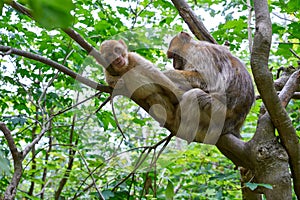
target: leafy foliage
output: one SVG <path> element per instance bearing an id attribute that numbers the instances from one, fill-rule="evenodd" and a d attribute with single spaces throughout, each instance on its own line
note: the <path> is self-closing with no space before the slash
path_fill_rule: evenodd
<path id="1" fill-rule="evenodd" d="M 61 1 L 57 0 L 50 1 L 42 0 L 43 1 L 37 0 L 30 0 L 29 3 L 32 9 L 32 12 L 33 16 L 43 27 L 51 29 L 52 28 L 65 28 L 70 27 L 73 21 L 73 18 L 70 12 L 74 9 L 74 6 L 71 0 L 66 0 L 62 5 Z"/>

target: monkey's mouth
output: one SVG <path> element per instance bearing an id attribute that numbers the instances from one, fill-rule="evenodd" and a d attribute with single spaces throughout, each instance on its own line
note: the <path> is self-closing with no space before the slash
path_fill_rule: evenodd
<path id="1" fill-rule="evenodd" d="M 124 66 L 125 64 L 125 60 L 122 58 L 120 57 L 116 59 L 112 62 L 112 65 L 119 68 Z"/>

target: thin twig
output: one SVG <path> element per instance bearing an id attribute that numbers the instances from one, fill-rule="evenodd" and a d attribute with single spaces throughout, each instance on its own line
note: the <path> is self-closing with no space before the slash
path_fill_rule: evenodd
<path id="1" fill-rule="evenodd" d="M 280 19 L 285 20 L 291 22 L 296 22 L 296 21 L 289 19 L 285 17 L 280 16 L 280 15 L 275 12 L 270 13 L 272 14 Z"/>
<path id="2" fill-rule="evenodd" d="M 46 188 L 50 182 L 50 181 L 49 179 L 43 187 L 42 190 L 38 193 L 33 196 L 38 196 L 44 193 L 44 192 Z"/>
<path id="3" fill-rule="evenodd" d="M 72 200 L 74 200 L 82 194 L 80 192 L 78 195 L 78 191 L 80 191 L 82 187 L 90 176 L 93 174 L 94 174 L 94 172 L 102 166 L 104 165 L 104 162 L 103 162 L 100 164 L 91 171 L 88 175 L 81 183 L 73 197 Z"/>
<path id="4" fill-rule="evenodd" d="M 57 77 L 58 77 L 59 73 L 59 71 L 56 72 L 56 73 L 51 79 L 48 83 L 45 89 L 44 89 L 42 94 L 41 94 L 39 99 L 38 100 L 38 104 L 40 107 L 41 108 L 40 104 L 41 102 L 44 98 L 46 94 L 48 89 L 52 84 Z"/>
<path id="5" fill-rule="evenodd" d="M 300 56 L 298 55 L 297 54 L 294 50 L 290 48 L 291 49 L 289 49 L 292 54 L 297 58 L 300 60 Z"/>
<path id="6" fill-rule="evenodd" d="M 99 96 L 97 95 L 101 94 L 101 92 L 97 92 L 97 93 L 77 103 L 65 109 L 60 111 L 53 115 L 53 117 L 54 117 L 61 114 L 66 112 L 67 111 L 68 111 L 73 108 L 77 107 L 77 106 L 82 104 L 83 103 L 84 103 L 89 100 L 93 98 Z"/>
<path id="7" fill-rule="evenodd" d="M 45 126 L 46 127 L 43 127 L 40 134 L 38 135 L 37 136 L 31 143 L 26 146 L 22 152 L 22 155 L 25 159 L 25 157 L 29 152 L 34 145 L 38 143 L 43 136 L 49 129 L 49 123 L 47 122 Z"/>
<path id="8" fill-rule="evenodd" d="M 111 98 L 111 106 L 113 115 L 118 129 L 121 133 L 124 139 L 126 140 L 125 134 L 124 133 L 121 127 L 120 126 L 119 122 L 118 121 L 114 107 L 113 98 Z"/>
<path id="9" fill-rule="evenodd" d="M 131 173 L 130 173 L 112 189 L 112 191 L 114 191 L 123 183 L 129 178 L 130 178 L 132 174 L 136 172 L 136 171 L 140 166 L 146 159 L 150 153 L 152 149 L 150 147 L 149 149 L 144 149 L 142 153 L 138 159 L 134 168 Z M 146 152 L 145 156 L 144 154 L 145 152 Z M 148 152 L 147 152 L 146 151 L 148 150 Z"/>
<path id="10" fill-rule="evenodd" d="M 93 184 L 95 188 L 96 189 L 98 194 L 101 198 L 101 199 L 105 200 L 104 196 L 103 195 L 100 191 L 96 183 L 95 179 L 93 175 L 93 173 L 90 169 L 87 162 L 86 161 L 84 157 L 81 153 L 80 151 L 77 151 L 80 156 L 82 159 L 92 179 Z"/>
<path id="11" fill-rule="evenodd" d="M 156 162 L 159 156 L 168 144 L 171 139 L 174 136 L 171 134 L 165 138 L 154 145 L 144 149 L 141 154 L 137 161 L 136 162 L 135 166 L 131 173 L 129 174 L 113 188 L 113 191 L 117 190 L 115 189 L 117 188 L 129 178 L 130 178 L 131 175 L 136 172 L 136 171 L 142 164 L 146 159 L 153 149 L 155 149 L 161 144 L 165 142 L 165 143 L 161 150 L 160 151 L 158 156 L 156 160 Z"/>
<path id="12" fill-rule="evenodd" d="M 251 55 L 252 49 L 252 41 L 253 43 L 252 34 L 251 26 L 252 12 L 251 1 L 249 0 L 247 0 L 248 17 L 247 23 L 248 25 L 247 30 L 248 28 L 248 37 L 249 49 Z"/>

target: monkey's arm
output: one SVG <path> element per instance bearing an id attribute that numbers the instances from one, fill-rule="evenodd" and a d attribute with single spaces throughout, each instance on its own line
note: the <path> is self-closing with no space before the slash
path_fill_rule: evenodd
<path id="1" fill-rule="evenodd" d="M 191 89 L 193 88 L 197 88 L 201 89 L 205 91 L 207 90 L 207 85 L 205 79 L 201 73 L 195 71 L 177 70 L 168 70 L 163 72 L 169 79 L 175 83 L 176 83 L 177 86 L 186 91 Z"/>
<path id="2" fill-rule="evenodd" d="M 163 72 L 159 71 L 155 65 L 149 61 L 137 54 L 132 54 L 131 52 L 130 56 L 134 55 L 137 65 L 135 68 L 140 75 L 148 78 L 149 83 L 158 85 L 163 88 L 166 93 L 170 96 L 174 96 L 175 94 L 175 98 L 176 99 L 172 98 L 172 102 L 178 103 L 178 99 L 180 99 L 184 92 L 181 88 L 178 87 L 176 83 L 175 83 L 164 74 Z"/>
<path id="3" fill-rule="evenodd" d="M 122 76 L 113 76 L 107 71 L 105 71 L 105 75 L 106 81 L 110 87 L 117 89 L 120 89 L 122 87 L 124 87 L 124 82 L 122 78 L 120 77 Z M 114 88 L 117 86 L 118 88 Z"/>

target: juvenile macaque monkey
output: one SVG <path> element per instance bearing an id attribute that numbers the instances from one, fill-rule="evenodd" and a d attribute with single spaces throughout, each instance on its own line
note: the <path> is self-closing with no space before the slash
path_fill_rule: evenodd
<path id="1" fill-rule="evenodd" d="M 172 81 L 177 83 L 180 88 L 187 91 L 183 96 L 177 113 L 182 117 L 178 122 L 181 127 L 181 132 L 179 129 L 179 136 L 189 141 L 194 140 L 209 143 L 216 143 L 221 134 L 233 134 L 240 138 L 240 129 L 254 101 L 254 91 L 251 78 L 244 65 L 240 60 L 232 55 L 226 47 L 221 46 L 202 41 L 193 40 L 189 33 L 181 32 L 171 40 L 167 54 L 168 58 L 173 59 L 173 67 L 176 69 L 167 71 L 164 74 L 169 77 Z"/>
<path id="2" fill-rule="evenodd" d="M 106 61 L 106 66 L 110 65 L 118 75 L 113 77 L 108 71 L 105 71 L 106 80 L 109 85 L 114 88 L 115 94 L 122 94 L 131 98 L 148 111 L 152 105 L 153 106 L 150 114 L 154 115 L 153 117 L 161 123 L 165 123 L 168 119 L 171 124 L 171 119 L 174 115 L 175 107 L 179 102 L 182 95 L 183 91 L 176 86 L 170 79 L 157 69 L 155 65 L 138 54 L 132 52 L 128 52 L 126 44 L 121 40 L 107 40 L 102 43 L 100 49 L 101 54 Z"/>

